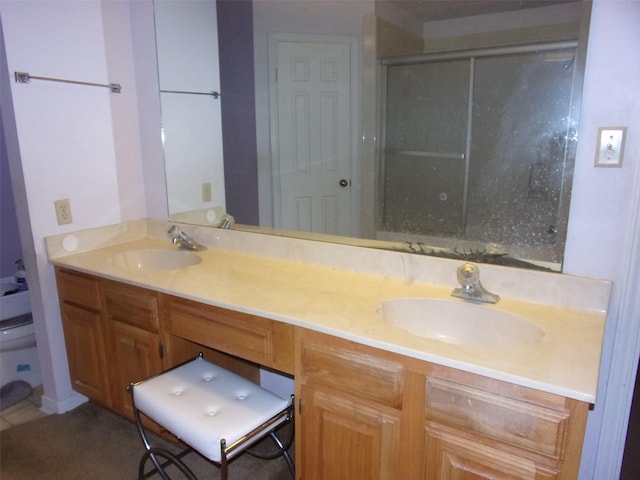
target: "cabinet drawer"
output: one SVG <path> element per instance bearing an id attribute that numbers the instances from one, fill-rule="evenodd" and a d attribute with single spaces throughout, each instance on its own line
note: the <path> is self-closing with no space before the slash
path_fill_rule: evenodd
<path id="1" fill-rule="evenodd" d="M 521 480 L 558 480 L 562 477 L 558 469 L 526 459 L 519 455 L 504 451 L 478 441 L 463 434 L 458 430 L 438 424 L 431 424 L 426 429 L 426 457 L 431 460 L 425 464 L 425 475 L 421 478 L 430 479 L 498 479 Z"/>
<path id="2" fill-rule="evenodd" d="M 336 339 L 331 339 L 330 343 L 319 343 L 308 340 L 314 334 L 308 334 L 302 339 L 301 350 L 301 372 L 307 383 L 317 383 L 336 388 L 396 408 L 402 408 L 402 395 L 405 372 L 404 365 L 391 359 L 383 358 L 378 352 L 364 346 Z"/>
<path id="3" fill-rule="evenodd" d="M 528 403 L 476 388 L 437 378 L 427 378 L 426 397 L 427 418 L 493 438 L 512 445 L 558 459 L 563 458 L 563 447 L 569 420 L 569 413 L 550 409 L 543 406 Z"/>
<path id="4" fill-rule="evenodd" d="M 153 332 L 157 332 L 159 328 L 158 297 L 155 293 L 141 288 L 120 284 L 105 282 L 104 287 L 104 295 L 107 313 L 110 319 L 118 321 Z"/>
<path id="5" fill-rule="evenodd" d="M 95 278 L 57 268 L 56 271 L 56 278 L 59 297 L 68 303 L 84 306 L 96 310 L 101 310 L 101 302 L 98 282 Z"/>
<path id="6" fill-rule="evenodd" d="M 201 304 L 169 296 L 167 303 L 169 330 L 170 334 L 234 356 L 288 373 L 293 373 L 294 367 L 293 353 L 294 349 L 293 326 L 272 321 L 264 318 L 225 309 Z"/>

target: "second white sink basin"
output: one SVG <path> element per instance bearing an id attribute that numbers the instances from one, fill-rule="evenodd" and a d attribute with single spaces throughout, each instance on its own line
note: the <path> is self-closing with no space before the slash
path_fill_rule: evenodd
<path id="1" fill-rule="evenodd" d="M 492 306 L 461 301 L 424 298 L 404 298 L 384 301 L 380 310 L 385 321 L 415 335 L 454 344 L 482 347 L 512 347 L 528 345 L 536 342 L 544 335 L 544 331 L 536 325 L 514 314 L 496 309 Z"/>
<path id="2" fill-rule="evenodd" d="M 136 250 L 131 250 L 114 255 L 113 260 L 114 265 L 130 270 L 139 271 L 151 271 L 179 269 L 200 263 L 203 260 L 197 255 L 187 251 L 163 249 L 140 249 Z"/>

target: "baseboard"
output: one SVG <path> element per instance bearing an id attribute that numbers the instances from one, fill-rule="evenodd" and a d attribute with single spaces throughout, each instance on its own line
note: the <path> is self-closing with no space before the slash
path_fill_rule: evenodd
<path id="1" fill-rule="evenodd" d="M 41 399 L 41 411 L 47 414 L 61 414 L 73 409 L 87 402 L 88 398 L 78 393 L 75 393 L 71 396 L 66 398 L 61 401 L 57 401 L 49 397 L 43 395 Z"/>

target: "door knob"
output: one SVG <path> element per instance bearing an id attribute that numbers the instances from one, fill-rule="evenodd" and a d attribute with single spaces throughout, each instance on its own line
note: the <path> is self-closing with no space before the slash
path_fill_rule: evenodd
<path id="1" fill-rule="evenodd" d="M 349 185 L 349 181 L 345 179 L 341 179 L 339 182 L 340 187 L 347 187 Z"/>

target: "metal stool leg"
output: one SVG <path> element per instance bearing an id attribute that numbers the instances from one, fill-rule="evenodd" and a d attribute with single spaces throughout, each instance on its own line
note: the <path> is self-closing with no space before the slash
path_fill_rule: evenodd
<path id="1" fill-rule="evenodd" d="M 289 447 L 291 446 L 291 442 L 293 435 L 288 442 L 287 446 L 283 445 L 283 444 L 279 437 L 273 432 L 271 432 L 270 436 L 274 442 L 278 446 L 282 453 L 281 454 L 284 458 L 287 463 L 290 473 L 295 480 L 295 465 L 288 451 Z"/>
<path id="2" fill-rule="evenodd" d="M 278 449 L 271 453 L 258 453 L 254 450 L 248 449 L 245 451 L 254 457 L 266 460 L 272 460 L 282 456 L 287 463 L 290 472 L 293 479 L 295 479 L 295 464 L 288 451 L 292 444 L 294 437 L 294 418 L 293 407 L 294 403 L 292 398 L 292 402 L 290 410 L 290 416 L 288 422 L 290 425 L 290 432 L 287 439 L 283 444 L 283 442 L 274 431 L 270 432 L 269 436 L 276 445 Z"/>
<path id="3" fill-rule="evenodd" d="M 152 447 L 143 426 L 139 410 L 134 405 L 134 417 L 136 425 L 146 451 L 141 458 L 139 464 L 138 479 L 141 480 L 149 478 L 155 474 L 159 474 L 163 480 L 171 480 L 163 469 L 173 463 L 184 475 L 189 480 L 198 480 L 194 474 L 180 458 L 190 451 L 190 448 L 178 455 L 172 453 L 165 449 Z M 154 469 L 146 473 L 144 471 L 145 466 L 148 459 L 150 459 L 154 467 Z M 167 460 L 161 464 L 158 457 Z"/>
<path id="4" fill-rule="evenodd" d="M 141 480 L 149 478 L 154 475 L 159 474 L 163 480 L 172 480 L 165 472 L 165 468 L 170 465 L 175 465 L 188 480 L 197 480 L 196 476 L 193 473 L 181 460 L 178 456 L 173 454 L 167 450 L 162 448 L 151 448 L 144 453 L 139 464 L 138 479 Z M 154 469 L 146 473 L 144 471 L 145 466 L 148 459 L 150 459 L 154 467 Z M 163 458 L 167 460 L 162 463 L 159 462 L 158 458 Z"/>

